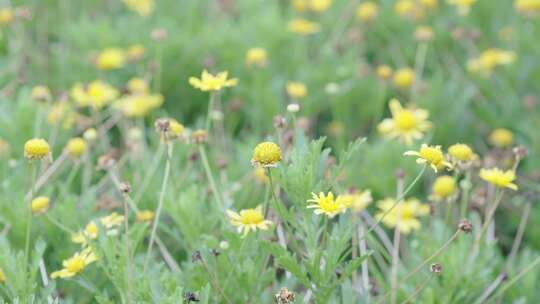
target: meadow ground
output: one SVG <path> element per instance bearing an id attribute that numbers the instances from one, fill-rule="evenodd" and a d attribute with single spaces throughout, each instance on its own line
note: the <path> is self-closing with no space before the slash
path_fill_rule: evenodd
<path id="1" fill-rule="evenodd" d="M 534 223 L 540 219 L 540 179 L 539 162 L 540 0 L 158 0 L 1 0 L 0 5 L 0 300 L 8 303 L 540 303 L 540 234 Z"/>

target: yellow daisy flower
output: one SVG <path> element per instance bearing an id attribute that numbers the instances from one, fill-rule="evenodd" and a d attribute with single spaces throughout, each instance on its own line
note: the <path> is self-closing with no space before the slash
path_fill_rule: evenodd
<path id="1" fill-rule="evenodd" d="M 343 197 L 339 196 L 334 200 L 334 195 L 332 192 L 328 192 L 326 196 L 323 192 L 320 192 L 319 195 L 312 193 L 312 199 L 306 201 L 309 202 L 316 203 L 307 206 L 308 209 L 315 209 L 314 213 L 318 215 L 320 214 L 324 214 L 330 218 L 332 218 L 336 215 L 340 213 L 344 213 L 347 209 L 345 204 L 343 201 Z"/>
<path id="2" fill-rule="evenodd" d="M 109 84 L 99 80 L 97 80 L 90 83 L 86 86 L 80 83 L 75 84 L 70 91 L 70 95 L 73 100 L 80 106 L 90 106 L 97 110 L 99 110 L 108 104 L 112 101 L 118 97 L 118 91 L 114 87 Z"/>
<path id="3" fill-rule="evenodd" d="M 288 30 L 291 32 L 296 33 L 302 35 L 308 35 L 318 33 L 320 30 L 320 26 L 318 23 L 309 21 L 304 19 L 292 19 L 288 24 Z"/>
<path id="4" fill-rule="evenodd" d="M 514 5 L 515 9 L 521 14 L 525 16 L 535 16 L 539 14 L 540 12 L 540 0 L 515 0 Z"/>
<path id="5" fill-rule="evenodd" d="M 155 7 L 155 0 L 123 0 L 123 1 L 127 7 L 138 14 L 143 17 L 149 16 L 153 11 Z"/>
<path id="6" fill-rule="evenodd" d="M 33 87 L 31 91 L 31 99 L 35 101 L 39 101 L 44 102 L 50 101 L 52 97 L 51 93 L 48 87 L 43 85 L 40 85 Z"/>
<path id="7" fill-rule="evenodd" d="M 154 218 L 154 212 L 153 212 L 149 210 L 142 210 L 138 212 L 136 216 L 136 220 L 140 222 L 152 222 Z"/>
<path id="8" fill-rule="evenodd" d="M 436 201 L 448 198 L 449 197 L 456 193 L 456 182 L 454 177 L 445 175 L 446 176 L 441 176 L 436 178 L 432 186 L 432 194 L 431 198 Z"/>
<path id="9" fill-rule="evenodd" d="M 55 279 L 56 278 L 69 278 L 74 276 L 78 274 L 84 270 L 88 265 L 96 261 L 97 257 L 91 248 L 86 248 L 79 252 L 75 253 L 75 255 L 68 259 L 63 261 L 63 269 L 56 271 L 51 274 L 51 278 Z"/>
<path id="10" fill-rule="evenodd" d="M 356 213 L 360 212 L 366 209 L 369 204 L 373 201 L 370 190 L 366 190 L 364 191 L 360 191 L 348 194 L 338 196 L 338 200 L 342 202 L 346 208 L 351 208 L 352 211 Z"/>
<path id="11" fill-rule="evenodd" d="M 510 51 L 506 51 L 499 49 L 493 48 L 485 51 L 481 53 L 479 57 L 474 58 L 470 59 L 467 63 L 467 68 L 469 72 L 474 73 L 479 73 L 488 76 L 493 72 L 495 68 L 499 66 L 508 65 L 512 63 L 516 60 L 516 56 L 515 52 Z"/>
<path id="12" fill-rule="evenodd" d="M 429 214 L 430 208 L 428 205 L 420 203 L 417 199 L 409 199 L 397 204 L 394 198 L 387 198 L 378 202 L 377 205 L 380 211 L 375 216 L 376 220 L 381 220 L 387 226 L 391 228 L 397 228 L 402 234 L 408 234 L 413 231 L 421 228 L 421 223 L 417 218 Z"/>
<path id="13" fill-rule="evenodd" d="M 398 138 L 407 145 L 411 145 L 414 141 L 422 138 L 425 132 L 427 132 L 431 127 L 431 122 L 427 120 L 429 112 L 423 109 L 418 109 L 411 106 L 403 108 L 397 99 L 393 99 L 389 102 L 389 106 L 392 117 L 383 120 L 378 126 L 378 130 L 382 135 L 392 139 Z"/>
<path id="14" fill-rule="evenodd" d="M 393 81 L 395 86 L 403 90 L 411 88 L 415 81 L 416 76 L 415 75 L 415 71 L 410 68 L 403 68 L 396 70 L 393 76 Z"/>
<path id="15" fill-rule="evenodd" d="M 503 128 L 500 128 L 493 130 L 488 139 L 491 144 L 497 147 L 501 148 L 505 148 L 510 147 L 513 143 L 513 133 L 509 130 Z"/>
<path id="16" fill-rule="evenodd" d="M 96 65 L 98 69 L 103 70 L 112 70 L 121 68 L 125 65 L 126 59 L 126 55 L 123 49 L 117 48 L 109 48 L 104 50 L 97 56 L 96 61 Z"/>
<path id="17" fill-rule="evenodd" d="M 31 210 L 33 214 L 40 214 L 44 213 L 48 210 L 49 206 L 50 200 L 48 197 L 44 196 L 39 196 L 41 197 L 37 197 L 31 201 Z"/>
<path id="18" fill-rule="evenodd" d="M 472 161 L 475 157 L 475 155 L 471 147 L 465 144 L 457 143 L 448 148 L 448 153 L 451 159 L 454 160 L 458 161 L 467 162 Z"/>
<path id="19" fill-rule="evenodd" d="M 423 143 L 419 151 L 408 151 L 403 154 L 406 156 L 416 156 L 419 158 L 415 161 L 419 164 L 427 164 L 436 172 L 443 167 L 452 168 L 451 164 L 445 160 L 444 154 L 442 153 L 441 146 L 429 146 Z"/>
<path id="20" fill-rule="evenodd" d="M 356 10 L 356 18 L 364 22 L 370 22 L 374 21 L 377 17 L 379 12 L 379 8 L 377 4 L 371 1 L 365 1 L 358 5 L 357 9 Z"/>
<path id="21" fill-rule="evenodd" d="M 50 150 L 49 144 L 43 139 L 34 138 L 27 141 L 24 146 L 24 156 L 25 158 L 30 160 L 37 159 L 42 159 L 48 156 L 49 156 Z"/>
<path id="22" fill-rule="evenodd" d="M 307 96 L 308 91 L 306 86 L 302 83 L 298 82 L 288 82 L 286 86 L 286 91 L 289 97 L 293 98 L 294 99 L 299 99 L 304 97 Z"/>
<path id="23" fill-rule="evenodd" d="M 69 155 L 74 158 L 79 158 L 86 152 L 87 148 L 87 143 L 83 138 L 79 137 L 76 137 L 69 140 L 66 146 L 66 150 Z"/>
<path id="24" fill-rule="evenodd" d="M 254 47 L 256 48 L 251 48 L 246 52 L 245 59 L 246 65 L 249 67 L 255 66 L 258 67 L 262 67 L 266 66 L 267 62 L 267 57 L 268 57 L 266 49 L 258 47 Z"/>
<path id="25" fill-rule="evenodd" d="M 261 167 L 276 167 L 278 163 L 282 159 L 280 147 L 276 144 L 271 142 L 264 142 L 259 144 L 255 147 L 251 161 L 253 165 Z"/>
<path id="26" fill-rule="evenodd" d="M 470 9 L 472 6 L 476 1 L 477 0 L 447 0 L 447 2 L 451 5 L 455 6 L 457 9 L 459 14 L 462 15 L 466 15 L 469 13 Z"/>
<path id="27" fill-rule="evenodd" d="M 498 187 L 511 189 L 515 191 L 518 190 L 518 186 L 513 182 L 516 178 L 515 172 L 511 170 L 503 171 L 498 168 L 494 168 L 490 169 L 481 169 L 479 175 L 483 180 L 494 185 Z"/>
<path id="28" fill-rule="evenodd" d="M 192 86 L 203 91 L 218 91 L 225 87 L 231 87 L 235 86 L 238 82 L 237 78 L 228 79 L 228 72 L 226 71 L 221 72 L 214 76 L 206 71 L 208 70 L 203 70 L 202 74 L 200 79 L 195 77 L 190 77 L 189 82 Z"/>
<path id="29" fill-rule="evenodd" d="M 273 224 L 270 220 L 265 220 L 263 214 L 262 207 L 260 205 L 253 209 L 245 209 L 240 211 L 239 213 L 229 210 L 226 211 L 232 225 L 237 227 L 238 232 L 242 233 L 242 237 L 246 236 L 250 230 L 254 232 L 258 229 L 267 230 L 269 226 Z"/>

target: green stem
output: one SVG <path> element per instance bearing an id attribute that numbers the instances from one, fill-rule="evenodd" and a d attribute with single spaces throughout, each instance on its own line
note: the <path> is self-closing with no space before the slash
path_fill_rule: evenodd
<path id="1" fill-rule="evenodd" d="M 493 298 L 497 298 L 503 295 L 505 291 L 513 285 L 518 281 L 530 271 L 540 264 L 540 257 L 539 257 L 521 271 L 514 277 L 505 284 L 499 291 L 494 294 Z"/>
<path id="2" fill-rule="evenodd" d="M 211 119 L 213 108 L 214 108 L 215 100 L 217 99 L 219 92 L 215 91 L 212 91 L 210 94 L 208 108 L 206 120 L 205 124 L 205 128 L 209 133 L 210 131 L 212 117 Z"/>
<path id="3" fill-rule="evenodd" d="M 32 170 L 31 177 L 31 185 L 29 198 L 26 205 L 27 213 L 27 222 L 26 229 L 25 244 L 24 261 L 28 264 L 29 262 L 30 240 L 32 221 L 32 215 L 31 204 L 34 194 L 34 189 L 36 180 L 37 170 L 38 170 L 37 166 L 34 166 L 30 169 Z"/>
<path id="4" fill-rule="evenodd" d="M 46 219 L 54 225 L 58 227 L 60 229 L 67 233 L 71 236 L 72 235 L 76 233 L 71 229 L 62 224 L 55 219 L 47 213 L 46 212 L 45 217 Z"/>
<path id="5" fill-rule="evenodd" d="M 469 201 L 469 197 L 471 186 L 470 179 L 471 181 L 471 175 L 470 171 L 466 171 L 465 178 L 462 182 L 462 186 L 463 192 L 461 199 L 460 206 L 460 217 L 461 219 L 466 218 L 466 215 L 468 207 Z"/>
<path id="6" fill-rule="evenodd" d="M 222 199 L 221 192 L 219 192 L 217 185 L 214 178 L 209 164 L 207 155 L 205 149 L 203 145 L 199 145 L 198 148 L 200 156 L 201 154 L 201 159 L 203 163 L 204 169 L 212 191 L 215 198 L 221 208 L 225 207 L 224 203 Z"/>

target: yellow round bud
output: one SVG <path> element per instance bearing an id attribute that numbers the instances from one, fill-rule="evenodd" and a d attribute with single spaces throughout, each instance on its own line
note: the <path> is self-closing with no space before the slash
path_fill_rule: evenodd
<path id="1" fill-rule="evenodd" d="M 245 57 L 246 65 L 249 67 L 253 66 L 260 67 L 264 67 L 267 63 L 267 52 L 264 48 L 256 47 L 257 48 L 252 48 L 248 50 Z"/>
<path id="2" fill-rule="evenodd" d="M 378 77 L 383 80 L 387 80 L 391 78 L 393 72 L 391 68 L 389 66 L 385 65 L 381 65 L 377 67 L 376 72 Z"/>
<path id="3" fill-rule="evenodd" d="M 289 96 L 290 97 L 294 99 L 299 99 L 304 97 L 307 96 L 307 88 L 303 83 L 297 82 L 288 82 L 286 86 L 286 91 Z"/>
<path id="4" fill-rule="evenodd" d="M 276 166 L 281 159 L 281 151 L 280 147 L 276 144 L 271 142 L 265 142 L 258 144 L 255 148 L 253 152 L 252 163 L 255 165 L 263 167 L 271 167 Z"/>
<path id="5" fill-rule="evenodd" d="M 439 198 L 446 198 L 453 194 L 455 192 L 456 188 L 456 183 L 454 178 L 450 176 L 441 176 L 437 178 L 436 179 L 433 184 L 432 189 L 434 195 Z"/>
<path id="6" fill-rule="evenodd" d="M 142 210 L 138 212 L 136 216 L 136 220 L 140 222 L 152 222 L 154 218 L 154 212 L 153 212 L 149 210 Z"/>
<path id="7" fill-rule="evenodd" d="M 473 151 L 468 145 L 464 144 L 458 144 L 460 143 L 452 145 L 448 149 L 448 154 L 454 159 L 460 161 L 471 161 L 474 157 L 474 153 Z"/>
<path id="8" fill-rule="evenodd" d="M 410 88 L 413 84 L 415 80 L 415 73 L 412 69 L 408 68 L 401 68 L 396 71 L 394 75 L 393 81 L 396 86 L 401 89 L 406 89 Z"/>
<path id="9" fill-rule="evenodd" d="M 80 157 L 86 152 L 87 148 L 87 144 L 85 140 L 84 139 L 79 137 L 76 137 L 69 140 L 66 146 L 66 150 L 70 156 L 74 158 L 78 158 Z"/>
<path id="10" fill-rule="evenodd" d="M 37 159 L 42 159 L 48 156 L 50 151 L 49 144 L 43 139 L 34 138 L 27 141 L 24 146 L 24 157 L 30 160 Z"/>
<path id="11" fill-rule="evenodd" d="M 495 129 L 490 135 L 489 138 L 489 142 L 493 145 L 500 148 L 510 147 L 513 143 L 513 133 L 510 131 L 506 129 L 502 128 L 497 128 L 499 129 Z"/>
<path id="12" fill-rule="evenodd" d="M 369 1 L 368 1 L 361 3 L 357 8 L 356 13 L 356 17 L 360 20 L 364 22 L 370 22 L 376 19 L 378 14 L 379 9 L 377 4 L 373 2 Z"/>
<path id="13" fill-rule="evenodd" d="M 49 198 L 44 196 L 40 196 L 32 200 L 31 205 L 31 209 L 32 213 L 36 214 L 40 214 L 46 212 L 49 207 L 50 200 Z"/>
<path id="14" fill-rule="evenodd" d="M 95 141 L 97 137 L 97 132 L 95 128 L 89 128 L 83 133 L 83 137 L 86 141 L 91 142 Z"/>

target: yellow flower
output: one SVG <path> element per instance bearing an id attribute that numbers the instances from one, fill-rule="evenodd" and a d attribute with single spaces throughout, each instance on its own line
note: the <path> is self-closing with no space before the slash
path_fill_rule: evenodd
<path id="1" fill-rule="evenodd" d="M 286 86 L 286 89 L 288 96 L 294 99 L 299 99 L 304 97 L 307 96 L 308 90 L 307 92 L 307 88 L 303 83 L 297 82 L 288 82 Z"/>
<path id="2" fill-rule="evenodd" d="M 423 13 L 422 8 L 416 1 L 408 0 L 400 0 L 395 3 L 394 8 L 394 12 L 402 18 L 410 19 L 415 20 L 419 19 L 423 17 Z"/>
<path id="3" fill-rule="evenodd" d="M 502 148 L 510 147 L 513 143 L 513 133 L 510 131 L 506 129 L 502 128 L 498 128 L 498 129 L 493 130 L 491 134 L 489 136 L 489 142 L 493 145 L 497 147 Z"/>
<path id="4" fill-rule="evenodd" d="M 438 4 L 438 0 L 420 0 L 419 2 L 422 7 L 430 9 L 434 9 L 437 8 Z"/>
<path id="5" fill-rule="evenodd" d="M 153 212 L 149 210 L 140 210 L 136 215 L 136 220 L 140 222 L 152 222 L 154 218 L 154 212 Z"/>
<path id="6" fill-rule="evenodd" d="M 392 77 L 393 69 L 386 65 L 379 65 L 376 70 L 376 73 L 379 78 L 383 80 L 387 80 L 391 78 Z"/>
<path id="7" fill-rule="evenodd" d="M 106 83 L 99 80 L 97 80 L 90 83 L 86 87 L 79 83 L 75 84 L 70 91 L 71 98 L 80 106 L 90 106 L 97 110 L 102 108 L 112 101 L 118 97 L 118 91 L 114 87 Z"/>
<path id="8" fill-rule="evenodd" d="M 303 12 L 307 10 L 308 6 L 308 0 L 292 0 L 292 3 L 293 9 L 299 12 Z"/>
<path id="9" fill-rule="evenodd" d="M 425 164 L 430 166 L 436 172 L 438 172 L 438 169 L 442 167 L 452 168 L 452 165 L 448 162 L 445 159 L 440 146 L 429 146 L 423 143 L 419 151 L 408 151 L 403 154 L 406 156 L 416 156 L 419 158 L 415 161 L 419 164 Z"/>
<path id="10" fill-rule="evenodd" d="M 69 140 L 66 146 L 66 150 L 69 155 L 74 158 L 78 158 L 80 157 L 86 152 L 87 148 L 87 144 L 85 140 L 80 137 L 76 137 Z"/>
<path id="11" fill-rule="evenodd" d="M 434 35 L 432 28 L 429 26 L 418 26 L 415 30 L 414 35 L 415 39 L 420 42 L 427 42 L 432 40 Z"/>
<path id="12" fill-rule="evenodd" d="M 476 1 L 477 0 L 447 0 L 448 3 L 456 7 L 460 15 L 466 15 L 469 13 L 470 9 L 472 6 Z"/>
<path id="13" fill-rule="evenodd" d="M 31 96 L 32 100 L 46 102 L 51 100 L 51 93 L 48 87 L 43 85 L 40 85 L 33 87 L 31 91 Z"/>
<path id="14" fill-rule="evenodd" d="M 485 51 L 481 53 L 479 57 L 471 59 L 467 62 L 467 68 L 469 72 L 475 73 L 479 73 L 486 76 L 490 75 L 496 67 L 504 65 L 508 65 L 514 62 L 516 58 L 516 54 L 511 51 L 506 51 L 494 48 Z"/>
<path id="15" fill-rule="evenodd" d="M 124 216 L 119 214 L 115 212 L 112 213 L 106 216 L 100 218 L 100 221 L 103 226 L 107 229 L 111 229 L 115 227 L 119 226 L 123 223 L 124 219 Z"/>
<path id="16" fill-rule="evenodd" d="M 401 89 L 408 89 L 412 86 L 415 81 L 415 73 L 412 69 L 408 68 L 402 68 L 395 71 L 393 79 L 395 86 Z"/>
<path id="17" fill-rule="evenodd" d="M 394 138 L 398 138 L 406 144 L 411 145 L 414 140 L 421 139 L 425 133 L 431 128 L 431 123 L 427 120 L 429 113 L 425 110 L 412 107 L 403 108 L 397 99 L 393 99 L 389 102 L 389 106 L 392 117 L 384 119 L 378 126 L 378 130 L 382 135 L 392 139 Z"/>
<path id="18" fill-rule="evenodd" d="M 95 141 L 97 138 L 97 130 L 94 128 L 90 128 L 86 130 L 85 130 L 83 134 L 83 137 L 86 141 L 91 142 Z"/>
<path id="19" fill-rule="evenodd" d="M 397 228 L 402 234 L 409 234 L 411 231 L 420 229 L 422 223 L 416 218 L 429 214 L 430 210 L 429 206 L 421 203 L 416 199 L 409 199 L 397 204 L 394 198 L 387 198 L 378 202 L 377 206 L 380 210 L 375 216 L 376 220 L 381 220 L 387 226 L 391 228 Z"/>
<path id="20" fill-rule="evenodd" d="M 441 176 L 436 178 L 432 186 L 433 197 L 435 200 L 439 200 L 444 199 L 450 196 L 455 193 L 456 189 L 456 183 L 455 179 L 451 176 L 444 175 L 446 176 Z"/>
<path id="21" fill-rule="evenodd" d="M 184 132 L 184 126 L 174 119 L 169 119 L 170 124 L 169 127 L 169 132 L 171 137 L 174 138 L 178 138 L 182 136 Z"/>
<path id="22" fill-rule="evenodd" d="M 329 9 L 332 4 L 333 0 L 310 0 L 309 5 L 310 10 L 314 12 L 323 12 Z"/>
<path id="23" fill-rule="evenodd" d="M 137 44 L 129 46 L 126 52 L 127 58 L 132 61 L 138 60 L 142 58 L 143 57 L 145 53 L 145 49 L 143 45 Z"/>
<path id="24" fill-rule="evenodd" d="M 459 161 L 462 161 L 467 162 L 472 160 L 476 157 L 472 149 L 467 145 L 458 143 L 453 145 L 448 148 L 448 153 L 452 159 Z"/>
<path id="25" fill-rule="evenodd" d="M 130 117 L 143 117 L 147 115 L 154 110 L 159 108 L 163 103 L 163 96 L 159 94 L 134 93 L 136 94 L 127 95 L 121 98 L 116 102 L 114 106 L 119 109 L 125 116 Z"/>
<path id="26" fill-rule="evenodd" d="M 245 59 L 246 65 L 249 67 L 254 66 L 258 67 L 262 67 L 266 66 L 267 62 L 267 52 L 264 48 L 256 47 L 255 48 L 251 48 L 246 52 Z"/>
<path id="27" fill-rule="evenodd" d="M 246 236 L 250 230 L 255 232 L 257 229 L 266 230 L 273 224 L 270 220 L 265 220 L 264 217 L 261 206 L 260 205 L 253 209 L 245 209 L 240 211 L 240 214 L 230 210 L 226 211 L 232 225 L 236 227 L 239 233 L 242 233 L 242 237 Z"/>
<path id="28" fill-rule="evenodd" d="M 377 4 L 371 1 L 367 1 L 358 5 L 357 9 L 356 10 L 356 18 L 364 22 L 370 22 L 374 21 L 377 17 L 379 12 L 379 8 Z"/>
<path id="29" fill-rule="evenodd" d="M 37 159 L 42 159 L 48 156 L 49 156 L 50 151 L 49 144 L 43 139 L 34 138 L 27 141 L 24 146 L 24 157 L 30 160 Z"/>
<path id="30" fill-rule="evenodd" d="M 68 259 L 63 261 L 63 269 L 56 271 L 51 274 L 51 278 L 55 279 L 56 278 L 69 278 L 74 276 L 78 274 L 84 270 L 88 265 L 96 261 L 97 257 L 91 248 L 86 248 L 79 252 L 75 253 L 75 255 Z"/>
<path id="31" fill-rule="evenodd" d="M 4 157 L 5 156 L 9 155 L 10 150 L 10 146 L 8 142 L 1 138 L 0 139 L 0 158 Z"/>
<path id="32" fill-rule="evenodd" d="M 155 1 L 153 0 L 123 0 L 123 1 L 128 8 L 137 13 L 141 16 L 145 17 L 150 15 L 153 11 L 155 7 Z"/>
<path id="33" fill-rule="evenodd" d="M 345 204 L 343 201 L 343 197 L 339 196 L 334 200 L 334 195 L 332 192 L 328 192 L 326 196 L 323 192 L 320 192 L 318 196 L 314 193 L 312 193 L 312 199 L 306 201 L 309 202 L 316 203 L 307 206 L 308 209 L 315 209 L 314 212 L 317 215 L 324 214 L 330 218 L 332 218 L 336 215 L 340 213 L 344 213 L 347 209 Z"/>
<path id="34" fill-rule="evenodd" d="M 0 284 L 4 284 L 6 281 L 6 277 L 3 270 L 0 267 Z"/>
<path id="35" fill-rule="evenodd" d="M 512 182 L 516 179 L 515 172 L 511 170 L 503 171 L 498 168 L 493 168 L 491 169 L 481 169 L 479 175 L 485 181 L 494 185 L 498 187 L 508 188 L 514 190 L 514 191 L 518 189 L 518 186 Z"/>
<path id="36" fill-rule="evenodd" d="M 129 80 L 126 86 L 129 92 L 133 93 L 142 94 L 147 94 L 149 91 L 149 87 L 148 82 L 144 79 L 136 77 Z"/>
<path id="37" fill-rule="evenodd" d="M 515 9 L 521 14 L 527 16 L 534 16 L 539 14 L 540 12 L 540 0 L 515 0 L 514 5 Z"/>
<path id="38" fill-rule="evenodd" d="M 193 77 L 189 77 L 189 82 L 192 86 L 201 90 L 202 91 L 218 91 L 225 87 L 230 87 L 235 86 L 238 82 L 237 78 L 228 79 L 228 72 L 226 71 L 221 72 L 214 76 L 206 71 L 208 70 L 203 70 L 202 74 L 200 79 Z"/>
<path id="39" fill-rule="evenodd" d="M 263 167 L 273 167 L 277 166 L 277 163 L 282 159 L 280 147 L 276 144 L 272 142 L 262 142 L 255 147 L 253 153 L 252 159 L 251 161 L 253 165 Z"/>
<path id="40" fill-rule="evenodd" d="M 96 63 L 97 67 L 102 70 L 110 70 L 122 68 L 124 65 L 126 60 L 126 56 L 125 52 L 121 49 L 117 48 L 109 48 L 104 50 L 97 56 Z"/>
<path id="41" fill-rule="evenodd" d="M 13 21 L 14 17 L 14 14 L 12 9 L 11 8 L 3 7 L 4 8 L 0 8 L 0 25 L 5 25 L 9 24 Z"/>
<path id="42" fill-rule="evenodd" d="M 84 230 L 73 234 L 71 240 L 75 243 L 86 245 L 89 240 L 95 239 L 97 238 L 99 233 L 99 229 L 97 225 L 94 221 L 90 221 L 87 225 Z"/>
<path id="43" fill-rule="evenodd" d="M 302 35 L 308 35 L 317 33 L 320 31 L 320 27 L 318 23 L 313 22 L 303 19 L 292 19 L 288 24 L 288 30 L 291 32 Z"/>
<path id="44" fill-rule="evenodd" d="M 37 214 L 45 213 L 48 209 L 49 207 L 50 199 L 49 198 L 44 196 L 34 198 L 31 203 L 31 207 L 32 213 Z"/>
<path id="45" fill-rule="evenodd" d="M 373 201 L 370 190 L 364 190 L 366 191 L 356 192 L 352 193 L 338 196 L 338 200 L 339 200 L 344 204 L 345 208 L 351 208 L 353 212 L 357 213 L 362 211 L 366 209 L 369 204 Z"/>

